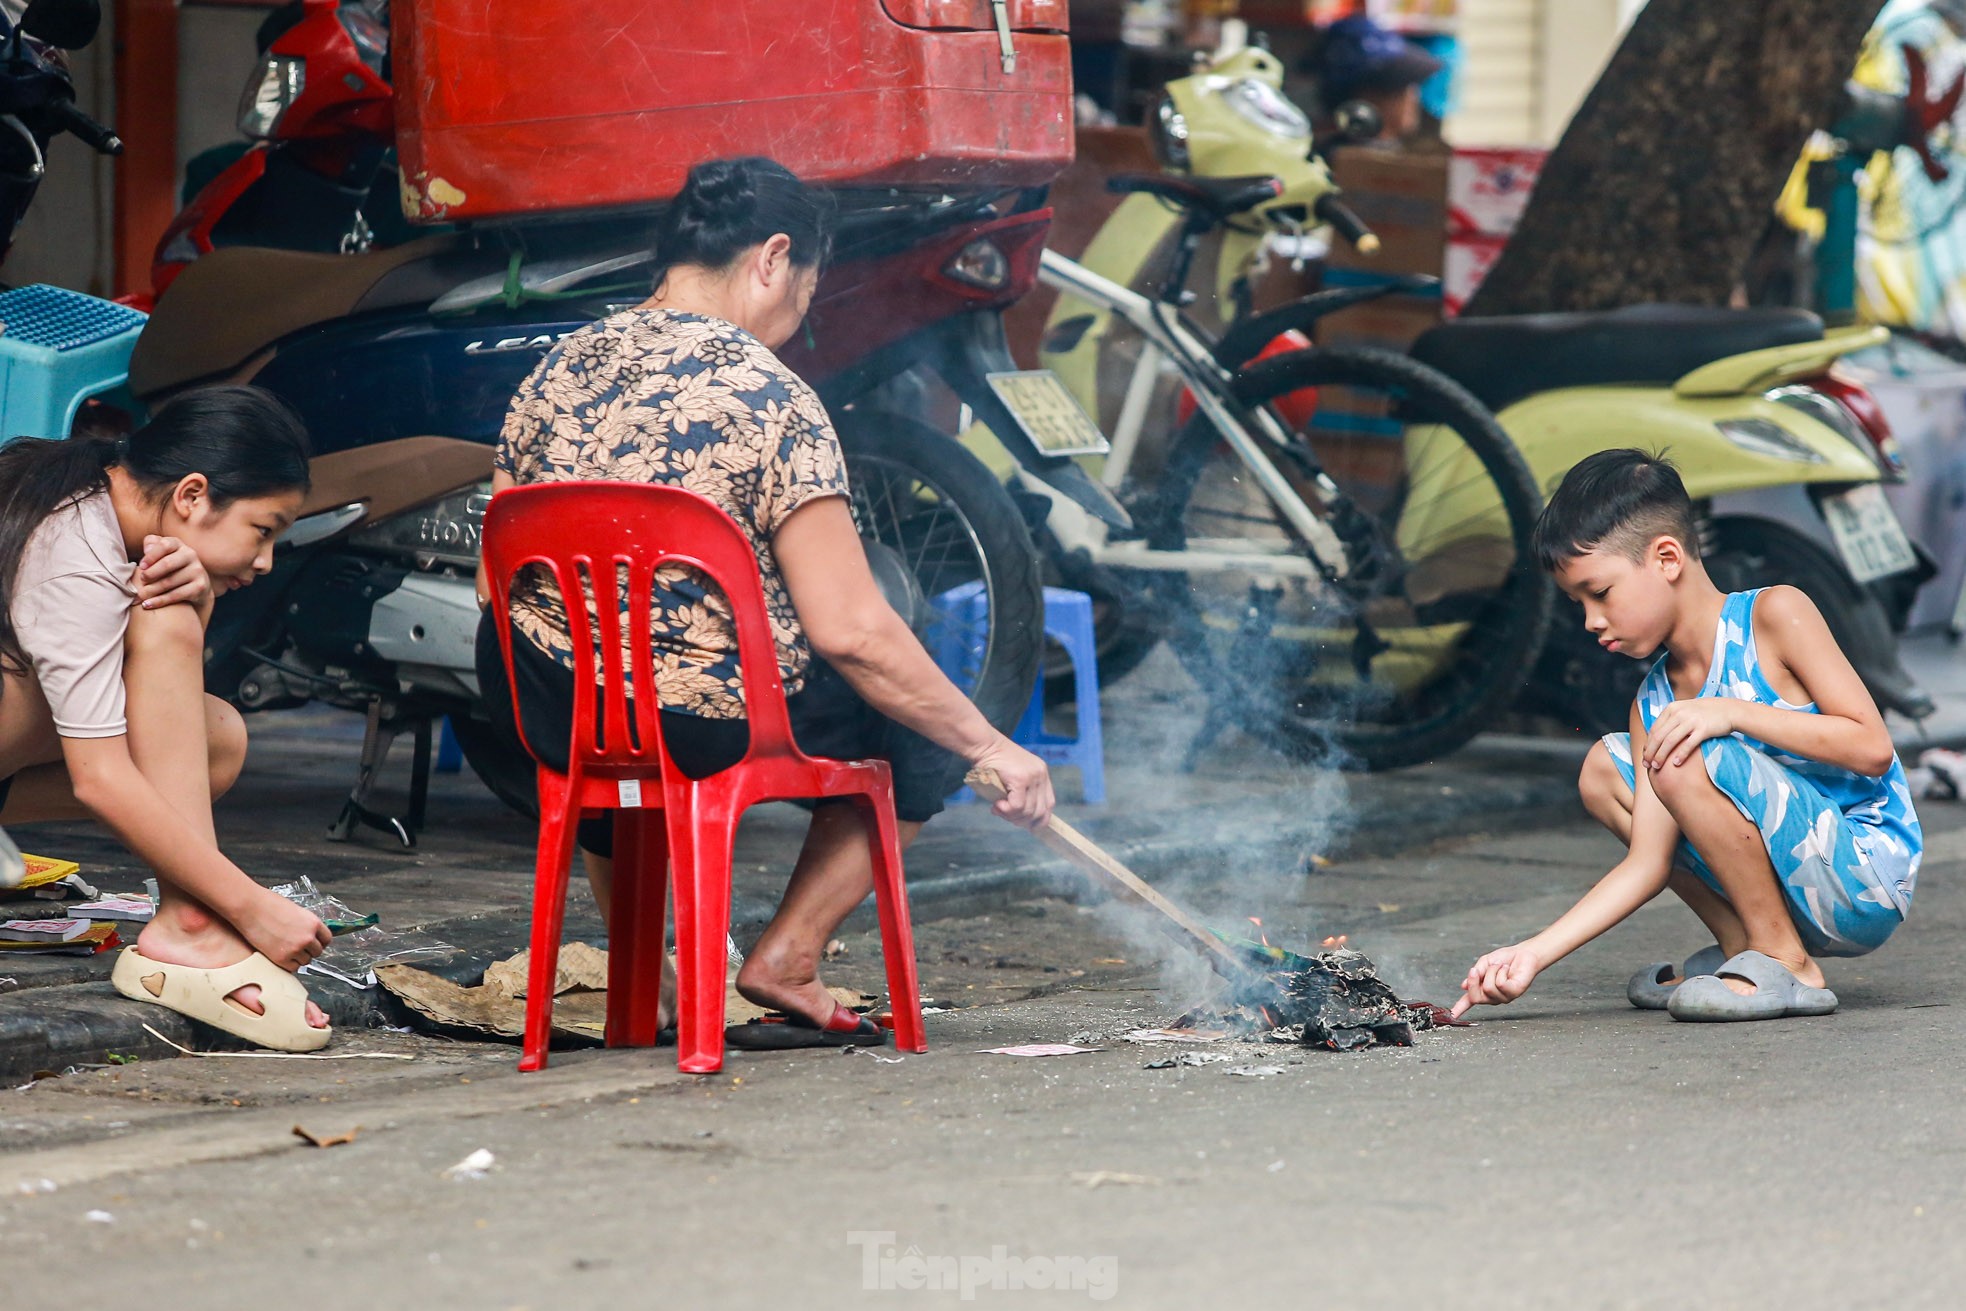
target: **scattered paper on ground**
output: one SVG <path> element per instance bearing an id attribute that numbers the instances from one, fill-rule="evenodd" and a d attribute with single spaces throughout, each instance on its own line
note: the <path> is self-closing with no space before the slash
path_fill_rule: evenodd
<path id="1" fill-rule="evenodd" d="M 1073 1172 L 1070 1177 L 1072 1182 L 1090 1189 L 1110 1185 L 1128 1185 L 1149 1186 L 1158 1184 L 1159 1180 L 1155 1177 L 1132 1173 L 1099 1170 Z"/>
<path id="2" fill-rule="evenodd" d="M 1221 1041 L 1229 1036 L 1228 1030 L 1163 1029 L 1135 1029 L 1123 1035 L 1124 1040 L 1137 1043 L 1177 1042 L 1196 1043 L 1205 1043 Z"/>
<path id="3" fill-rule="evenodd" d="M 1165 1057 L 1148 1063 L 1142 1067 L 1148 1069 L 1164 1069 L 1180 1067 L 1196 1067 L 1218 1063 L 1227 1063 L 1237 1058 L 1230 1052 L 1184 1052 L 1177 1055 Z"/>
<path id="4" fill-rule="evenodd" d="M 86 902 L 68 907 L 69 913 L 76 918 L 91 920 L 149 921 L 155 914 L 155 905 L 147 896 L 111 895 L 96 901 Z"/>
<path id="5" fill-rule="evenodd" d="M 559 954 L 553 992 L 556 997 L 577 991 L 606 992 L 608 984 L 608 953 L 583 942 L 564 944 Z M 524 998 L 528 993 L 531 951 L 527 950 L 489 966 L 485 972 L 483 984 L 509 997 Z"/>
<path id="6" fill-rule="evenodd" d="M 440 1025 L 465 1029 L 492 1036 L 512 1038 L 523 1035 L 530 959 L 529 949 L 487 967 L 484 983 L 470 989 L 409 965 L 382 965 L 375 970 L 377 982 L 417 1014 Z M 608 952 L 577 942 L 562 946 L 556 975 L 552 1027 L 556 1031 L 592 1040 L 604 1037 L 607 1005 Z M 743 1024 L 768 1012 L 742 997 L 726 982 L 726 1024 Z M 844 1006 L 857 1009 L 875 999 L 848 987 L 830 987 L 827 991 Z"/>
<path id="7" fill-rule="evenodd" d="M 1021 1057 L 1043 1057 L 1090 1053 L 1104 1049 L 1082 1047 L 1067 1043 L 1062 1044 L 1030 1044 L 989 1049 L 981 1049 L 979 1054 L 998 1054 Z"/>
<path id="8" fill-rule="evenodd" d="M 474 1151 L 457 1163 L 441 1172 L 445 1178 L 455 1181 L 482 1179 L 495 1163 L 494 1153 L 482 1148 Z"/>
<path id="9" fill-rule="evenodd" d="M 17 887 L 25 890 L 56 882 L 78 872 L 80 867 L 76 862 L 23 853 L 26 871 Z"/>
<path id="10" fill-rule="evenodd" d="M 517 1038 L 524 1032 L 526 1000 L 512 989 L 523 990 L 530 953 L 523 952 L 486 970 L 486 982 L 469 988 L 407 964 L 380 965 L 375 972 L 378 983 L 418 1015 L 441 1026 L 468 1030 L 490 1036 Z M 575 982 L 555 995 L 552 1022 L 553 1031 L 593 1040 L 605 1035 L 606 1001 L 606 954 L 583 943 L 572 943 L 562 948 L 563 965 L 555 987 L 572 975 Z"/>
<path id="11" fill-rule="evenodd" d="M 121 941 L 112 922 L 94 923 L 84 920 L 44 920 L 7 921 L 0 935 L 0 951 L 58 955 L 95 955 L 119 946 Z"/>
<path id="12" fill-rule="evenodd" d="M 1265 1077 L 1284 1073 L 1283 1067 L 1267 1066 L 1246 1066 L 1234 1067 L 1223 1072 L 1228 1075 L 1250 1077 Z"/>

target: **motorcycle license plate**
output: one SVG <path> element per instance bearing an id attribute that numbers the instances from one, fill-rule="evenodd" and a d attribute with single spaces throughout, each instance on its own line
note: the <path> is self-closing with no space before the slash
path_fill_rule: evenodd
<path id="1" fill-rule="evenodd" d="M 1844 562 L 1858 582 L 1867 583 L 1916 567 L 1917 557 L 1881 487 L 1873 482 L 1823 500 L 1822 509 Z"/>
<path id="2" fill-rule="evenodd" d="M 986 376 L 990 386 L 1036 446 L 1048 456 L 1104 455 L 1109 449 L 1109 442 L 1052 370 L 992 372 Z"/>

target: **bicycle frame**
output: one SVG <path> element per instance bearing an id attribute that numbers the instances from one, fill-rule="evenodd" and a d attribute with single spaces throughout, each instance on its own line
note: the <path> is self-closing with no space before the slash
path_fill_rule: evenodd
<path id="1" fill-rule="evenodd" d="M 1053 514 L 1050 525 L 1068 551 L 1083 549 L 1095 564 L 1110 567 L 1194 573 L 1243 573 L 1336 582 L 1350 573 L 1350 554 L 1333 528 L 1313 510 L 1261 448 L 1262 440 L 1283 451 L 1296 444 L 1284 426 L 1267 409 L 1242 405 L 1232 394 L 1233 373 L 1215 361 L 1209 344 L 1172 304 L 1139 294 L 1047 248 L 1041 257 L 1040 280 L 1131 325 L 1146 342 L 1131 380 L 1101 476 L 1108 489 L 1120 488 L 1128 475 L 1162 358 L 1172 362 L 1184 377 L 1199 407 L 1291 526 L 1311 547 L 1312 555 L 1252 551 L 1240 541 L 1233 548 L 1209 539 L 1191 541 L 1183 551 L 1155 550 L 1142 540 L 1109 541 L 1106 526 L 1084 515 Z M 1321 470 L 1314 475 L 1319 493 L 1337 499 L 1344 494 Z M 1059 506 L 1061 498 L 1025 479 Z"/>

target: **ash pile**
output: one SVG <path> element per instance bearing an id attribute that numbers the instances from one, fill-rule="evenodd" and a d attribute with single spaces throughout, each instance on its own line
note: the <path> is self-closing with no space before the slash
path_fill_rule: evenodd
<path id="1" fill-rule="evenodd" d="M 1443 1007 L 1401 999 L 1379 976 L 1376 964 L 1362 952 L 1344 946 L 1303 956 L 1264 945 L 1236 944 L 1245 948 L 1260 975 L 1237 989 L 1226 1006 L 1201 1006 L 1184 1015 L 1174 1027 L 1228 1030 L 1239 1035 L 1339 1051 L 1381 1046 L 1411 1046 L 1414 1033 L 1447 1026 L 1462 1027 Z"/>

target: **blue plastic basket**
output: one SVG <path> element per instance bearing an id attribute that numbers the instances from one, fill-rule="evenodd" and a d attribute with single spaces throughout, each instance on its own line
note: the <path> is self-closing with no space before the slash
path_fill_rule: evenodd
<path id="1" fill-rule="evenodd" d="M 86 294 L 36 283 L 0 293 L 0 443 L 21 436 L 51 438 L 68 436 L 81 402 L 125 382 L 132 349 L 148 317 L 142 312 Z"/>

